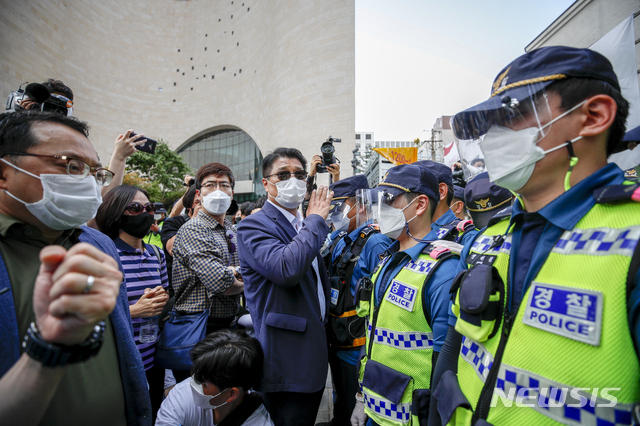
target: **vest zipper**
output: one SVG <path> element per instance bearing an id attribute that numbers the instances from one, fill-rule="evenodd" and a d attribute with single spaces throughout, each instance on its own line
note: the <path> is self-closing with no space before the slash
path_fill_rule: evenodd
<path id="1" fill-rule="evenodd" d="M 508 314 L 505 309 L 504 319 L 504 323 L 498 348 L 495 355 L 493 364 L 481 393 L 477 406 L 472 418 L 472 424 L 474 424 L 480 419 L 487 419 L 493 394 L 497 380 L 498 373 L 501 365 L 502 356 L 503 356 L 510 331 L 513 325 L 516 314 Z"/>

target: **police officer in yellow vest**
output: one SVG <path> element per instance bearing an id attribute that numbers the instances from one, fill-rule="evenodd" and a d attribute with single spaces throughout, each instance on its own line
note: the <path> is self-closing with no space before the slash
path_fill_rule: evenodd
<path id="1" fill-rule="evenodd" d="M 445 338 L 448 318 L 449 291 L 459 260 L 449 249 L 435 246 L 424 237 L 431 231 L 432 215 L 438 201 L 438 182 L 433 172 L 415 165 L 401 165 L 391 169 L 376 189 L 379 196 L 375 216 L 379 222 L 381 233 L 397 241 L 391 245 L 369 279 L 361 280 L 356 291 L 359 315 L 368 316 L 367 337 L 359 371 L 362 393 L 356 396 L 357 403 L 351 418 L 352 425 L 362 426 L 369 417 L 370 424 L 391 425 L 419 425 L 418 420 L 426 421 L 429 402 L 431 367 Z"/>
<path id="2" fill-rule="evenodd" d="M 640 274 L 638 270 L 640 259 L 640 192 L 638 185 L 625 181 L 621 168 L 607 162 L 608 155 L 621 149 L 628 109 L 612 66 L 605 57 L 591 50 L 554 46 L 528 52 L 503 69 L 496 79 L 489 100 L 456 115 L 451 123 L 456 137 L 462 140 L 477 140 L 481 149 L 491 181 L 518 194 L 510 217 L 488 227 L 474 242 L 466 261 L 470 269 L 457 277 L 452 287 L 455 329 L 450 328 L 434 374 L 430 424 L 484 425 L 609 425 L 636 424 L 640 394 L 640 364 L 637 357 L 640 334 Z"/>
<path id="3" fill-rule="evenodd" d="M 330 213 L 327 219 L 333 226 L 332 240 L 326 254 L 329 259 L 327 271 L 329 275 L 331 287 L 327 332 L 329 347 L 329 362 L 331 370 L 333 388 L 335 392 L 333 418 L 328 426 L 349 426 L 351 416 L 356 402 L 353 396 L 359 391 L 358 372 L 359 353 L 365 341 L 365 319 L 356 314 L 354 296 L 357 282 L 363 277 L 369 277 L 380 260 L 379 256 L 387 250 L 393 241 L 389 238 L 379 233 L 379 228 L 372 220 L 370 189 L 365 175 L 354 175 L 334 183 L 329 187 L 333 194 Z M 320 423 L 316 426 L 326 426 L 328 423 Z"/>

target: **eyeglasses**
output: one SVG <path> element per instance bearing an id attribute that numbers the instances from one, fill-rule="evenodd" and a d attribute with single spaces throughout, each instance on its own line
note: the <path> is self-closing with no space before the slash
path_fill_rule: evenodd
<path id="1" fill-rule="evenodd" d="M 202 188 L 208 188 L 206 189 L 212 188 L 214 189 L 219 188 L 222 190 L 227 190 L 231 189 L 231 185 L 229 183 L 225 182 L 218 182 L 212 181 L 206 183 L 202 185 Z"/>
<path id="2" fill-rule="evenodd" d="M 145 211 L 150 214 L 156 213 L 155 212 L 156 208 L 155 204 L 151 203 L 144 205 L 140 203 L 135 202 L 126 206 L 125 211 L 126 211 L 134 215 L 138 215 Z"/>
<path id="3" fill-rule="evenodd" d="M 108 186 L 111 182 L 115 174 L 106 168 L 93 168 L 88 164 L 78 159 L 66 156 L 48 155 L 28 153 L 15 153 L 11 152 L 4 155 L 23 156 L 27 156 L 48 158 L 52 158 L 66 161 L 66 171 L 68 175 L 79 180 L 83 179 L 90 173 L 93 175 L 99 185 L 104 186 Z"/>
<path id="4" fill-rule="evenodd" d="M 280 181 L 285 181 L 291 178 L 292 173 L 289 171 L 284 171 L 266 176 L 264 176 L 264 178 L 268 178 L 272 176 L 277 176 Z M 308 173 L 305 171 L 297 171 L 292 174 L 298 179 L 301 180 L 306 180 Z"/>

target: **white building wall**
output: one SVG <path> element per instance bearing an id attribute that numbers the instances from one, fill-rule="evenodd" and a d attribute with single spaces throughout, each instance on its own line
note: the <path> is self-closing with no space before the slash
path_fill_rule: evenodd
<path id="1" fill-rule="evenodd" d="M 249 134 L 265 154 L 279 146 L 297 147 L 308 159 L 319 152 L 320 145 L 330 134 L 343 140 L 336 148 L 336 155 L 344 161 L 352 156 L 355 130 L 355 0 L 227 0 L 221 1 L 131 0 L 0 0 L 0 95 L 4 99 L 23 82 L 41 82 L 50 77 L 63 80 L 75 93 L 74 115 L 92 125 L 91 137 L 104 163 L 110 159 L 114 138 L 128 128 L 157 139 L 164 139 L 176 148 L 209 131 L 225 127 L 240 128 Z M 351 175 L 350 167 L 342 167 L 342 176 Z"/>

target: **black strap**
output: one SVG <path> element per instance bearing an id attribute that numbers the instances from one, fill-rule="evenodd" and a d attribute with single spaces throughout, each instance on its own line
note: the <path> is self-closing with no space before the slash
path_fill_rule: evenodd
<path id="1" fill-rule="evenodd" d="M 348 246 L 346 244 L 340 256 L 336 260 L 336 264 L 335 273 L 346 282 L 350 283 L 353 272 L 359 256 L 369 237 L 375 233 L 380 232 L 375 226 L 368 226 L 362 229 L 355 241 Z"/>
<path id="2" fill-rule="evenodd" d="M 218 424 L 218 426 L 240 426 L 245 423 L 248 418 L 261 406 L 263 402 L 259 394 L 253 391 L 252 393 L 246 394 L 243 402 Z"/>
<path id="3" fill-rule="evenodd" d="M 159 263 L 161 263 L 161 258 L 159 250 L 155 245 L 148 243 L 147 243 L 152 249 L 152 250 L 157 258 Z"/>
<path id="4" fill-rule="evenodd" d="M 453 253 L 449 251 L 448 254 L 444 254 L 438 257 L 436 263 L 426 276 L 422 286 L 423 297 L 422 298 L 422 305 L 426 320 L 430 328 L 432 328 L 432 320 L 431 313 L 427 309 L 426 302 L 425 293 L 427 289 L 426 286 L 429 280 L 438 267 L 441 265 L 444 260 L 448 259 L 453 256 Z M 423 249 L 421 253 L 425 253 L 429 254 L 436 247 L 429 245 Z"/>
<path id="5" fill-rule="evenodd" d="M 327 248 L 325 252 L 321 253 L 321 255 L 324 259 L 325 265 L 330 273 L 331 271 L 332 263 L 332 259 L 333 253 L 337 245 L 342 239 L 348 235 L 346 231 L 341 231 L 333 240 L 330 246 Z M 346 243 L 345 246 L 346 248 Z M 344 253 L 344 248 L 343 251 Z"/>
<path id="6" fill-rule="evenodd" d="M 640 269 L 640 243 L 638 243 L 635 249 L 633 254 L 628 272 L 626 285 L 627 305 L 630 298 L 631 294 L 635 287 L 635 278 L 637 274 Z M 640 358 L 640 342 L 635 342 L 635 346 L 638 357 Z"/>

